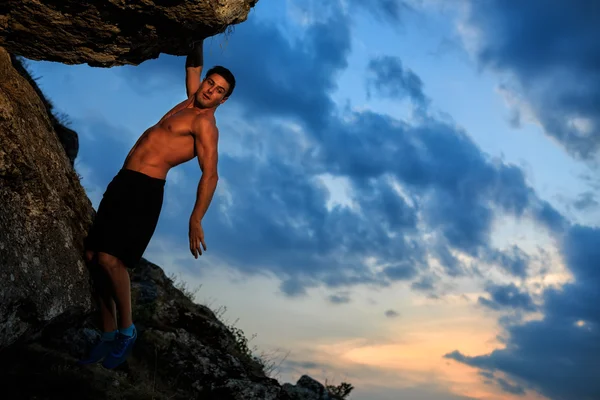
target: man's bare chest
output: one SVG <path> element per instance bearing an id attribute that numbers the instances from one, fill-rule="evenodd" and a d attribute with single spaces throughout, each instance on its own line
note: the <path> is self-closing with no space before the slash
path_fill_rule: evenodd
<path id="1" fill-rule="evenodd" d="M 167 131 L 169 135 L 176 136 L 186 136 L 192 134 L 192 125 L 197 114 L 190 110 L 182 110 L 170 116 L 161 122 L 161 128 Z"/>

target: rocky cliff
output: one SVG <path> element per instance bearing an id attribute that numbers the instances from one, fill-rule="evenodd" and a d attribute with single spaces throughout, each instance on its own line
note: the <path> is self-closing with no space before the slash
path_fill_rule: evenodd
<path id="1" fill-rule="evenodd" d="M 0 348 L 36 332 L 46 323 L 70 309 L 90 310 L 91 306 L 87 271 L 81 256 L 83 249 L 83 239 L 90 224 L 93 210 L 57 134 L 44 103 L 30 84 L 12 64 L 17 61 L 0 47 Z"/>
<path id="2" fill-rule="evenodd" d="M 244 20 L 255 1 L 231 0 L 184 1 L 180 0 L 102 1 L 9 0 L 0 3 L 0 43 L 10 50 L 0 47 L 0 387 L 5 399 L 196 399 L 328 400 L 334 398 L 321 384 L 304 375 L 295 385 L 283 385 L 266 375 L 263 362 L 251 355 L 235 333 L 221 322 L 210 309 L 194 303 L 169 280 L 159 267 L 144 259 L 132 272 L 132 301 L 139 337 L 131 359 L 117 370 L 109 371 L 98 365 L 80 367 L 74 362 L 85 353 L 97 335 L 95 311 L 87 269 L 83 261 L 83 240 L 94 216 L 94 211 L 73 167 L 77 151 L 77 134 L 63 125 L 52 113 L 52 106 L 15 55 L 72 63 L 86 62 L 106 66 L 144 61 L 162 51 L 177 54 L 182 51 L 180 32 L 184 41 L 198 35 L 213 34 Z M 134 16 L 141 19 L 126 28 L 123 21 Z M 183 27 L 168 31 L 177 20 Z"/>
<path id="3" fill-rule="evenodd" d="M 25 56 L 30 59 L 56 61 L 68 64 L 88 63 L 89 65 L 106 67 L 125 64 L 137 64 L 156 57 L 161 53 L 184 56 L 189 50 L 189 42 L 196 38 L 214 35 L 246 20 L 258 0 L 100 0 L 2 0 L 0 4 L 0 45 L 12 54 Z"/>

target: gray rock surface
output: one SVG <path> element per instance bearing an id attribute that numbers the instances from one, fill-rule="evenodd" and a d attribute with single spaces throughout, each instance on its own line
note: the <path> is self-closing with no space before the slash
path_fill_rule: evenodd
<path id="1" fill-rule="evenodd" d="M 114 399 L 165 399 L 250 400 L 335 400 L 327 394 L 323 385 L 307 376 L 303 376 L 295 386 L 290 384 L 281 385 L 278 381 L 267 376 L 260 362 L 239 350 L 234 334 L 206 307 L 194 303 L 175 287 L 159 267 L 143 259 L 131 274 L 134 319 L 138 329 L 139 337 L 131 357 L 123 366 L 113 371 L 106 370 L 99 365 L 76 367 L 76 360 L 83 356 L 98 335 L 93 314 L 64 313 L 49 324 L 38 338 L 11 346 L 3 351 L 0 366 L 0 384 L 6 393 L 20 393 L 23 399 L 50 399 L 83 398 L 87 400 Z"/>
<path id="2" fill-rule="evenodd" d="M 54 318 L 71 309 L 90 310 L 91 304 L 87 270 L 82 260 L 83 240 L 91 220 L 93 209 L 63 148 L 42 101 L 30 84 L 14 67 L 10 55 L 0 47 L 0 349 L 22 337 L 34 333 Z"/>
<path id="3" fill-rule="evenodd" d="M 0 4 L 0 45 L 12 54 L 25 56 L 30 59 L 56 61 L 68 64 L 88 63 L 94 66 L 106 67 L 127 64 L 138 64 L 148 59 L 157 58 L 159 54 L 185 55 L 189 50 L 188 44 L 191 39 L 214 35 L 225 31 L 234 25 L 245 21 L 258 0 L 106 0 L 91 1 L 71 0 L 2 0 Z"/>

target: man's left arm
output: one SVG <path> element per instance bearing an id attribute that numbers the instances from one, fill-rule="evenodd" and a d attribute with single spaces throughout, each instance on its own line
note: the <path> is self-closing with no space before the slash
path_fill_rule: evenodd
<path id="1" fill-rule="evenodd" d="M 213 120 L 210 120 L 204 117 L 197 117 L 194 122 L 193 129 L 193 133 L 195 137 L 195 146 L 199 164 L 202 174 L 197 190 L 196 201 L 190 219 L 190 249 L 193 255 L 197 258 L 198 254 L 202 255 L 201 243 L 203 249 L 206 250 L 206 245 L 204 241 L 204 235 L 201 223 L 212 200 L 218 181 L 218 173 L 217 169 L 218 159 L 218 130 Z"/>
<path id="2" fill-rule="evenodd" d="M 185 69 L 186 67 L 186 92 L 188 98 L 197 92 L 201 83 L 201 76 L 204 62 L 203 57 L 203 45 L 204 39 L 193 42 L 192 48 L 186 58 Z"/>

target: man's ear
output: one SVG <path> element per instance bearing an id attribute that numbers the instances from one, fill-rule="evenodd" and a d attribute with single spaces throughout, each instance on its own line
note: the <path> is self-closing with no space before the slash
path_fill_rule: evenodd
<path id="1" fill-rule="evenodd" d="M 221 104 L 225 103 L 228 99 L 230 97 L 226 97 L 222 99 L 220 103 Z"/>

